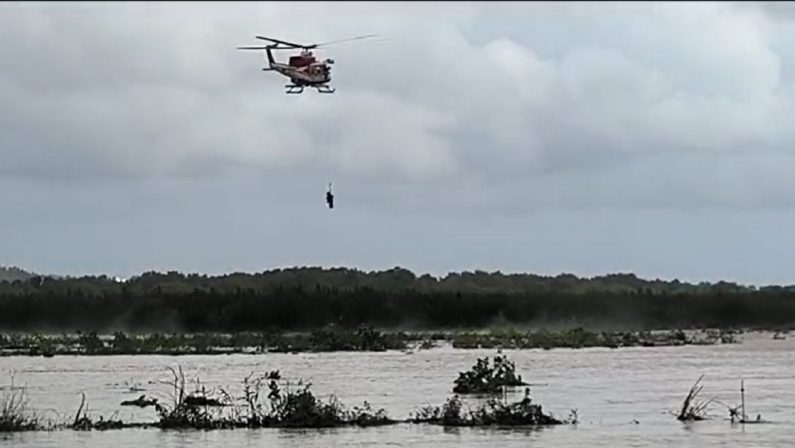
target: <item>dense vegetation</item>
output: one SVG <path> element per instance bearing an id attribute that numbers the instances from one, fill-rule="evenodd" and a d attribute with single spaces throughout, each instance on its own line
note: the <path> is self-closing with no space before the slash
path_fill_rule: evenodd
<path id="1" fill-rule="evenodd" d="M 432 349 L 444 341 L 459 349 L 496 348 L 514 349 L 607 347 L 612 348 L 639 346 L 665 346 L 694 344 L 709 345 L 738 342 L 734 335 L 736 330 L 698 330 L 685 332 L 681 330 L 623 332 L 589 331 L 581 328 L 552 332 L 546 330 L 532 331 L 520 331 L 513 329 L 495 329 L 479 332 L 405 332 L 382 332 L 366 326 L 351 328 L 328 326 L 305 332 L 278 333 L 268 332 L 141 334 L 128 334 L 121 332 L 101 335 L 95 332 L 70 334 L 0 334 L 0 356 L 112 355 L 155 354 L 161 355 L 290 352 L 370 351 Z"/>
<path id="2" fill-rule="evenodd" d="M 493 325 L 549 325 L 641 329 L 660 328 L 727 327 L 787 328 L 795 322 L 795 287 L 774 287 L 755 288 L 725 282 L 695 284 L 640 279 L 628 273 L 583 279 L 570 275 L 549 276 L 472 272 L 450 274 L 443 278 L 420 276 L 399 268 L 376 273 L 348 269 L 294 268 L 251 274 L 239 273 L 214 277 L 192 274 L 150 272 L 123 282 L 104 276 L 72 278 L 33 277 L 0 283 L 0 331 L 91 332 L 113 333 L 118 330 L 137 332 L 222 332 L 311 330 L 331 324 L 352 328 L 364 324 L 379 328 L 434 329 L 457 328 L 480 328 Z"/>

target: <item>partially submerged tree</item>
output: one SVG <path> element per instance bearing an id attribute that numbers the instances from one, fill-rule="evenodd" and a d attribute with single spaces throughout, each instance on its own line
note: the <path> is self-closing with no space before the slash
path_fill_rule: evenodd
<path id="1" fill-rule="evenodd" d="M 706 401 L 701 401 L 698 397 L 704 386 L 700 384 L 704 376 L 703 373 L 694 384 L 689 391 L 683 402 L 682 408 L 676 418 L 681 421 L 698 421 L 706 419 L 706 410 L 710 404 L 714 401 L 714 398 Z"/>

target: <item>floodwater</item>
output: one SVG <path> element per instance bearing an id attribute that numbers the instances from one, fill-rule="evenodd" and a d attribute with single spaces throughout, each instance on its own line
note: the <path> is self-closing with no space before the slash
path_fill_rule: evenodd
<path id="1" fill-rule="evenodd" d="M 784 340 L 773 340 L 771 334 L 752 333 L 741 336 L 741 344 L 706 346 L 606 349 L 505 350 L 526 382 L 531 382 L 532 398 L 556 417 L 567 418 L 571 409 L 578 409 L 580 424 L 531 429 L 467 428 L 446 429 L 438 426 L 408 424 L 380 427 L 312 430 L 246 429 L 203 431 L 165 431 L 154 428 L 82 432 L 67 430 L 0 435 L 0 446 L 73 448 L 86 446 L 141 447 L 328 447 L 332 446 L 501 447 L 710 447 L 727 446 L 790 447 L 795 437 L 795 334 Z M 90 414 L 109 416 L 115 412 L 125 422 L 155 421 L 155 410 L 119 406 L 120 402 L 147 393 L 166 398 L 169 388 L 158 381 L 170 379 L 166 366 L 182 365 L 188 379 L 198 377 L 209 387 L 222 386 L 238 392 L 242 379 L 250 373 L 279 369 L 284 379 L 304 378 L 312 383 L 312 391 L 324 398 L 333 393 L 349 408 L 366 400 L 376 408 L 385 408 L 391 418 L 406 419 L 411 411 L 428 404 L 439 406 L 450 396 L 454 378 L 482 356 L 493 356 L 495 350 L 460 350 L 444 347 L 412 352 L 180 356 L 34 357 L 0 358 L 0 385 L 9 386 L 11 373 L 17 386 L 27 385 L 30 402 L 42 415 L 60 421 L 72 418 L 80 403 L 80 393 L 85 391 Z M 718 400 L 710 407 L 713 420 L 684 424 L 673 417 L 688 390 L 700 375 L 704 374 L 702 397 Z M 726 406 L 740 404 L 740 378 L 745 380 L 747 414 L 754 419 L 758 413 L 770 424 L 731 424 Z M 522 396 L 521 388 L 514 393 L 517 400 Z M 145 390 L 130 391 L 131 385 Z"/>

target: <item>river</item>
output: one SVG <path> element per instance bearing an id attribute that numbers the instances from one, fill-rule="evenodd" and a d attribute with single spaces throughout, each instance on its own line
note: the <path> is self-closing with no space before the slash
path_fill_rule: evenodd
<path id="1" fill-rule="evenodd" d="M 327 447 L 331 446 L 502 447 L 688 447 L 736 446 L 790 447 L 795 435 L 795 336 L 779 341 L 767 333 L 745 333 L 737 345 L 533 350 L 504 350 L 531 387 L 533 399 L 558 418 L 567 418 L 571 409 L 578 409 L 579 424 L 532 429 L 456 428 L 409 424 L 379 427 L 312 430 L 261 429 L 252 430 L 166 431 L 155 428 L 81 432 L 65 430 L 18 433 L 0 436 L 1 446 L 74 448 L 86 446 L 121 447 Z M 100 356 L 12 357 L 0 358 L 0 384 L 7 388 L 12 374 L 16 385 L 26 385 L 31 405 L 43 416 L 60 422 L 72 418 L 80 402 L 80 392 L 85 392 L 91 415 L 108 417 L 115 412 L 125 422 L 155 421 L 155 410 L 119 406 L 121 402 L 145 394 L 164 395 L 169 387 L 159 382 L 170 378 L 166 367 L 181 365 L 188 379 L 198 377 L 209 387 L 222 386 L 238 392 L 242 378 L 251 373 L 278 369 L 286 380 L 304 379 L 312 382 L 312 390 L 324 399 L 333 393 L 349 408 L 366 400 L 376 408 L 385 408 L 392 419 L 408 419 L 409 413 L 424 405 L 441 405 L 452 393 L 453 380 L 480 357 L 496 354 L 495 350 L 460 350 L 446 346 L 412 352 L 356 353 L 352 352 L 288 354 L 177 356 Z M 704 373 L 702 397 L 718 400 L 710 407 L 712 420 L 684 424 L 673 417 L 692 383 Z M 726 404 L 740 404 L 740 380 L 745 379 L 747 412 L 751 418 L 759 414 L 770 424 L 740 425 L 729 422 Z M 131 392 L 131 385 L 144 390 Z M 514 397 L 521 398 L 521 388 Z"/>

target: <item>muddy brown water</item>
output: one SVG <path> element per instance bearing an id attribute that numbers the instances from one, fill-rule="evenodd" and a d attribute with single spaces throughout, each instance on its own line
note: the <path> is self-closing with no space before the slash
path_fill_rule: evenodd
<path id="1" fill-rule="evenodd" d="M 0 445 L 15 447 L 56 447 L 111 446 L 115 448 L 151 446 L 166 447 L 327 447 L 331 446 L 504 447 L 548 446 L 553 447 L 699 447 L 726 446 L 791 447 L 795 441 L 795 334 L 784 340 L 774 340 L 771 333 L 752 333 L 741 336 L 741 343 L 732 345 L 607 349 L 505 350 L 525 380 L 532 383 L 532 398 L 556 417 L 566 418 L 571 409 L 577 409 L 581 423 L 575 426 L 558 426 L 539 429 L 455 428 L 407 424 L 370 428 L 344 428 L 313 430 L 276 429 L 196 431 L 165 431 L 154 428 L 82 432 L 63 430 L 0 435 Z M 441 405 L 452 393 L 453 381 L 459 372 L 468 369 L 478 357 L 495 355 L 495 350 L 458 350 L 447 346 L 411 352 L 174 356 L 18 357 L 0 358 L 0 383 L 7 389 L 12 373 L 16 386 L 26 385 L 31 405 L 44 417 L 58 422 L 72 418 L 80 402 L 80 393 L 85 391 L 91 415 L 115 416 L 127 422 L 155 421 L 155 410 L 119 406 L 121 402 L 145 394 L 166 398 L 170 388 L 159 381 L 170 379 L 166 366 L 182 366 L 188 379 L 199 377 L 208 388 L 222 386 L 239 392 L 242 379 L 250 373 L 279 369 L 286 380 L 310 380 L 314 392 L 325 399 L 332 393 L 349 408 L 366 400 L 376 408 L 385 408 L 391 418 L 403 419 L 423 405 Z M 719 400 L 710 407 L 712 420 L 685 424 L 673 418 L 689 388 L 700 375 L 705 374 L 703 396 Z M 758 414 L 771 423 L 754 425 L 731 424 L 726 406 L 740 404 L 739 381 L 745 379 L 747 412 L 751 418 Z M 520 399 L 523 390 L 517 389 L 512 397 Z"/>

